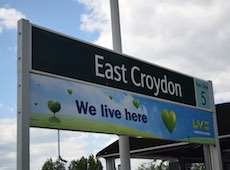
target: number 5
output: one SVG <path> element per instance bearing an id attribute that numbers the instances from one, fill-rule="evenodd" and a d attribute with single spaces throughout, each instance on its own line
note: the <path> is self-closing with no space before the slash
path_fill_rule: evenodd
<path id="1" fill-rule="evenodd" d="M 206 105 L 206 101 L 205 92 L 203 90 L 201 93 L 201 96 L 203 99 L 202 105 Z"/>

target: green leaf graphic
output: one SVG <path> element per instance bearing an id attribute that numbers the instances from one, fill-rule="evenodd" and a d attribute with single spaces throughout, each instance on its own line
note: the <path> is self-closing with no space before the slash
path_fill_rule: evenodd
<path id="1" fill-rule="evenodd" d="M 136 100 L 133 100 L 133 104 L 138 110 L 140 103 L 141 102 L 137 99 L 134 99 Z"/>
<path id="2" fill-rule="evenodd" d="M 48 107 L 54 114 L 60 110 L 61 109 L 61 105 L 60 104 L 58 101 L 55 102 L 51 100 L 49 100 L 48 103 Z"/>
<path id="3" fill-rule="evenodd" d="M 110 95 L 109 98 L 111 100 L 114 98 Z"/>
<path id="4" fill-rule="evenodd" d="M 73 90 L 71 89 L 67 89 L 67 91 L 71 96 L 73 92 Z"/>
<path id="5" fill-rule="evenodd" d="M 165 109 L 164 108 L 161 112 L 161 116 L 164 123 L 169 132 L 172 133 L 176 125 L 176 115 L 174 111 L 169 111 L 169 112 Z"/>

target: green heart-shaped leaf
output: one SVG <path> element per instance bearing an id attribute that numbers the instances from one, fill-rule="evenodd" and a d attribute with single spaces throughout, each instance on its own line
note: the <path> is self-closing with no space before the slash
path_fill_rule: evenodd
<path id="1" fill-rule="evenodd" d="M 67 89 L 67 91 L 71 96 L 73 92 L 73 90 L 71 89 Z"/>
<path id="2" fill-rule="evenodd" d="M 164 108 L 161 112 L 161 116 L 164 123 L 169 132 L 170 132 L 171 134 L 174 129 L 176 125 L 176 115 L 174 111 L 169 111 L 169 112 L 165 109 Z"/>
<path id="3" fill-rule="evenodd" d="M 55 102 L 51 100 L 49 100 L 48 103 L 48 108 L 54 113 L 58 112 L 61 108 L 61 107 L 60 103 L 56 101 L 57 102 Z"/>
<path id="4" fill-rule="evenodd" d="M 133 100 L 133 104 L 138 110 L 140 103 L 141 102 L 137 99 L 134 99 L 136 100 Z"/>
<path id="5" fill-rule="evenodd" d="M 111 100 L 114 98 L 110 95 L 109 98 Z"/>

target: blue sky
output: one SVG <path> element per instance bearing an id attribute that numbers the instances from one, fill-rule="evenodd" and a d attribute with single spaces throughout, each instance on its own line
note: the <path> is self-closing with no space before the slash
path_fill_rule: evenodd
<path id="1" fill-rule="evenodd" d="M 96 34 L 90 34 L 80 30 L 80 24 L 81 24 L 80 20 L 81 14 L 87 9 L 82 5 L 81 5 L 76 1 L 70 1 L 58 3 L 56 1 L 52 0 L 48 1 L 44 4 L 37 0 L 32 2 L 28 0 L 22 1 L 7 1 L 3 0 L 3 1 L 0 2 L 1 7 L 12 8 L 17 9 L 17 11 L 20 11 L 26 18 L 27 19 L 36 24 L 41 25 L 47 28 L 53 29 L 60 32 L 64 32 L 66 34 L 70 35 L 91 41 L 95 39 L 96 38 Z"/>
<path id="2" fill-rule="evenodd" d="M 25 17 L 32 22 L 60 32 L 64 32 L 66 34 L 83 39 L 88 41 L 92 41 L 96 38 L 97 34 L 96 32 L 92 33 L 85 32 L 80 30 L 80 14 L 84 11 L 84 7 L 78 4 L 77 1 L 70 1 L 66 3 L 62 3 L 58 4 L 54 1 L 48 1 L 45 5 L 38 1 L 23 1 L 23 3 L 19 1 L 0 1 L 0 7 L 10 10 L 10 9 L 14 9 L 21 13 L 22 17 L 26 16 Z M 10 107 L 15 107 L 16 101 L 16 80 L 17 73 L 16 60 L 17 50 L 16 52 L 17 40 L 17 35 L 15 27 L 13 28 L 9 28 L 3 27 L 3 31 L 0 35 L 0 42 L 1 50 L 0 48 L 1 61 L 0 74 L 4 79 L 1 84 L 1 96 L 0 101 L 9 106 Z M 5 113 L 6 116 L 12 115 L 16 115 L 11 113 Z M 63 9 L 68 9 L 67 11 Z M 2 113 L 0 116 L 3 116 Z M 1 18 L 0 21 L 1 24 Z"/>
<path id="3" fill-rule="evenodd" d="M 4 1 L 4 0 L 0 2 L 0 55 L 1 59 L 0 70 L 0 76 L 4 79 L 1 81 L 0 100 L 0 118 L 1 122 L 0 129 L 2 130 L 6 128 L 9 130 L 2 131 L 2 138 L 0 142 L 0 170 L 11 169 L 16 169 L 16 116 L 17 94 L 17 29 L 17 20 L 21 18 L 25 18 L 38 25 L 41 25 L 47 28 L 88 41 L 94 41 L 98 36 L 98 32 L 97 30 L 90 32 L 81 30 L 81 14 L 86 11 L 91 10 L 85 8 L 87 7 L 75 1 L 69 1 L 57 3 L 54 1 L 48 1 L 44 4 L 39 1 L 19 1 L 15 0 L 11 1 Z M 31 133 L 31 169 L 36 169 L 41 168 L 42 164 L 47 158 L 51 157 L 55 160 L 57 155 L 56 144 L 56 131 L 49 130 L 31 129 L 31 131 L 39 131 L 36 134 L 42 134 L 43 137 L 36 135 L 32 132 Z M 82 155 L 86 156 L 91 153 L 96 153 L 101 140 L 99 138 L 96 142 L 95 139 L 99 137 L 94 137 L 94 134 L 84 134 L 77 132 L 68 136 L 75 136 L 74 142 L 79 142 L 76 139 L 83 143 L 87 140 L 91 139 L 95 141 L 94 143 L 99 143 L 94 147 L 93 143 L 88 143 L 91 147 L 83 144 L 79 146 L 78 155 L 71 155 L 72 159 L 76 159 Z M 51 149 L 52 155 L 47 155 L 43 152 L 36 153 L 36 146 L 43 143 L 46 143 L 47 147 L 54 148 Z M 37 163 L 36 159 L 41 155 L 45 156 L 38 164 L 34 164 L 33 160 Z M 108 137 L 105 141 L 109 142 L 113 137 Z M 63 136 L 68 135 L 68 132 L 63 132 Z M 48 146 L 51 140 L 53 142 L 52 146 Z M 48 138 L 51 134 L 52 139 Z M 40 144 L 36 141 L 42 142 Z M 102 141 L 103 137 L 101 137 Z"/>
<path id="4" fill-rule="evenodd" d="M 120 6 L 121 28 L 123 53 L 157 65 L 205 80 L 212 80 L 214 89 L 214 97 L 216 103 L 230 102 L 230 25 L 229 21 L 230 15 L 230 1 L 222 0 L 201 0 L 185 1 L 177 0 L 173 1 L 161 0 L 146 0 L 142 1 L 134 0 L 128 0 L 124 1 L 119 1 Z M 25 0 L 0 0 L 0 76 L 2 80 L 0 84 L 0 129 L 1 133 L 0 148 L 0 170 L 16 169 L 16 136 L 17 74 L 16 60 L 17 58 L 17 20 L 21 18 L 26 18 L 32 23 L 78 38 L 94 43 L 107 48 L 112 48 L 109 0 L 76 0 L 58 1 L 50 0 L 43 2 L 37 0 L 33 1 Z M 102 135 L 89 133 L 71 132 L 61 132 L 62 139 L 63 157 L 69 159 L 78 158 L 83 155 L 95 153 L 118 138 L 114 135 Z M 56 137 L 56 131 L 51 130 L 31 129 L 31 169 L 38 169 L 45 160 L 49 157 L 56 158 L 57 154 L 56 139 L 49 139 L 50 136 Z M 132 165 L 132 169 L 135 170 L 136 165 L 136 161 Z M 68 148 L 71 144 L 75 147 L 72 150 Z M 77 154 L 73 150 L 78 150 Z"/>

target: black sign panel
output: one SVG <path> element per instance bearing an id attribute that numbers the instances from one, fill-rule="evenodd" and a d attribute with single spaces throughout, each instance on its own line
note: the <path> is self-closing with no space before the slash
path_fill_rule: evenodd
<path id="1" fill-rule="evenodd" d="M 193 78 L 150 64 L 108 50 L 86 43 L 52 32 L 35 27 L 32 27 L 32 69 L 76 79 L 101 85 L 129 91 L 168 100 L 191 105 L 196 106 Z"/>

